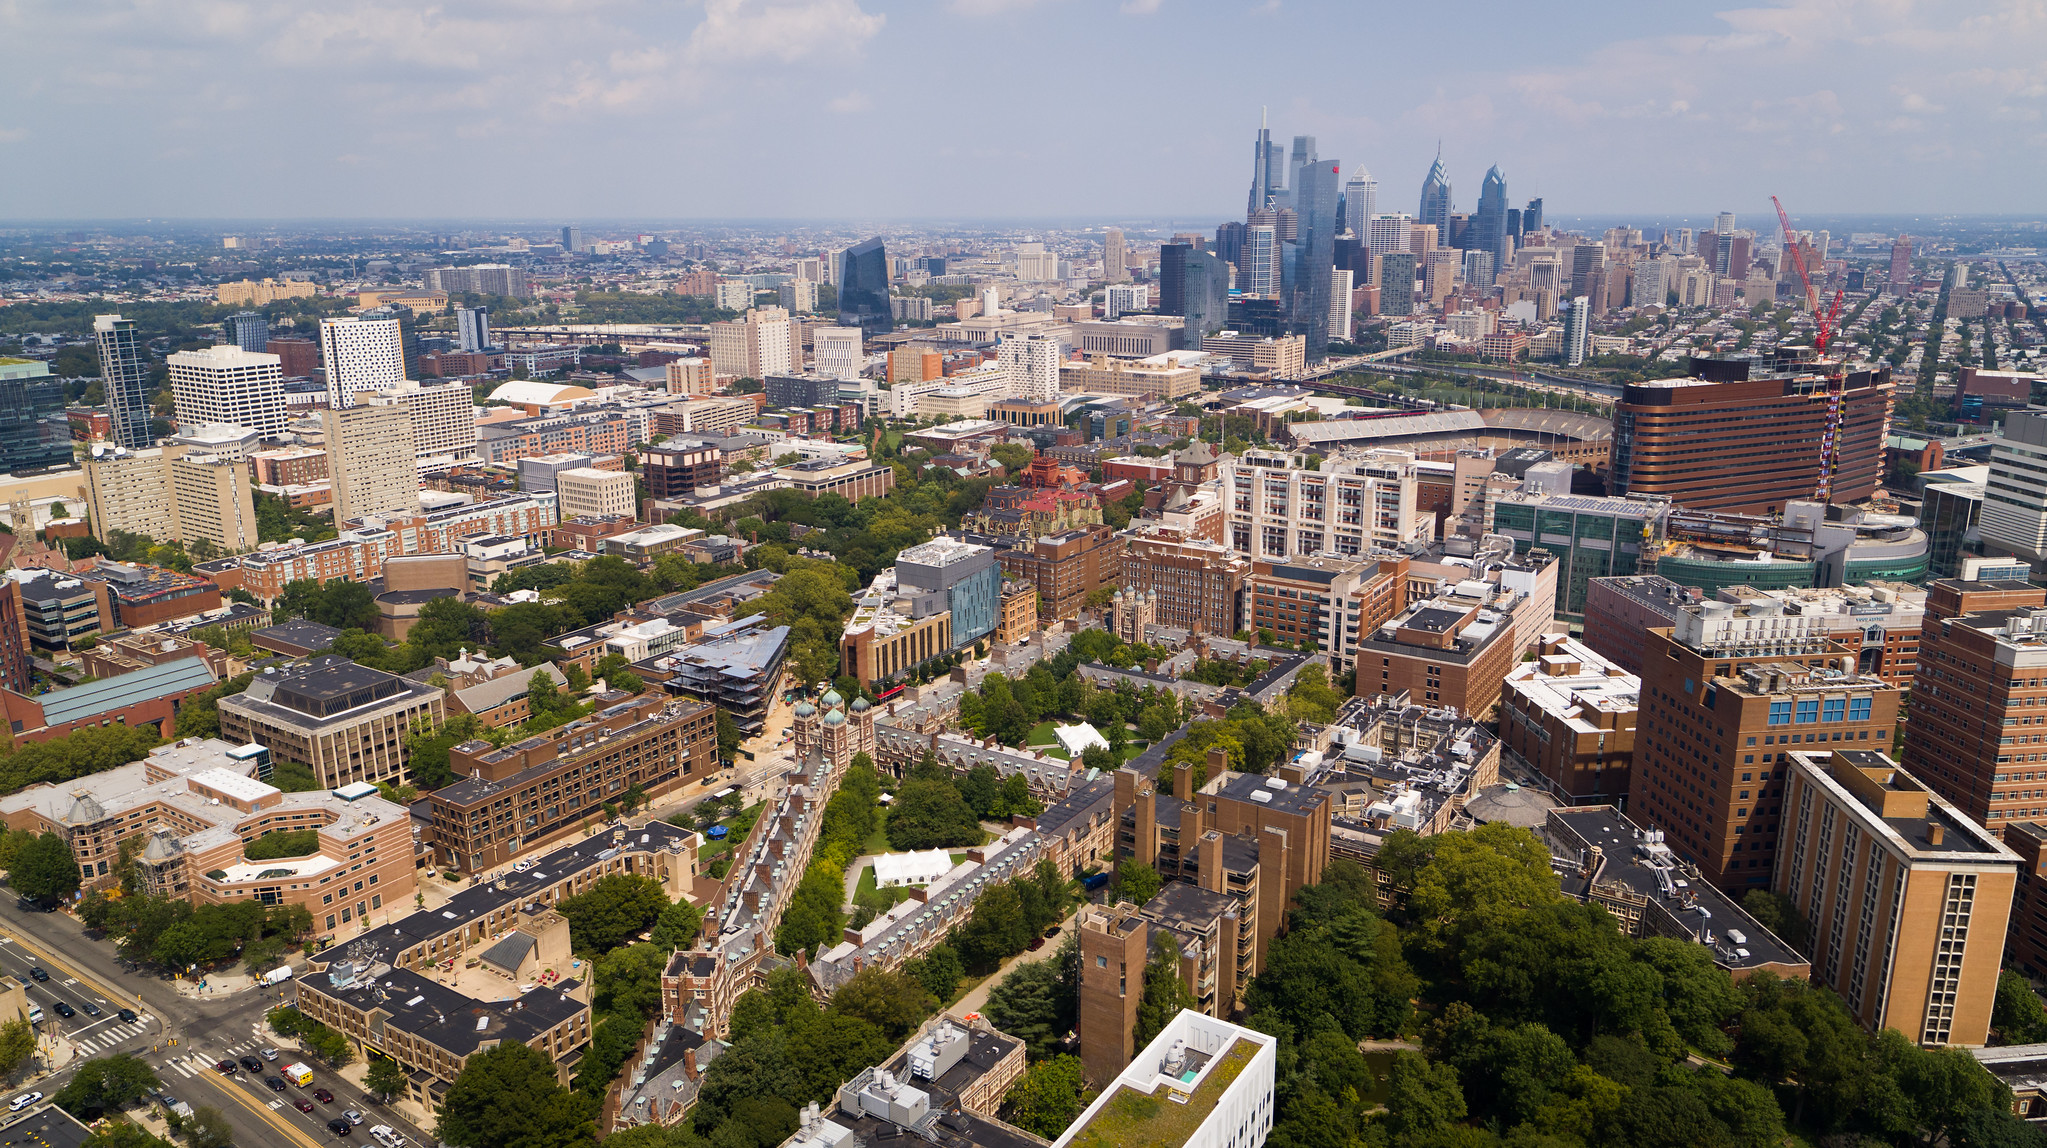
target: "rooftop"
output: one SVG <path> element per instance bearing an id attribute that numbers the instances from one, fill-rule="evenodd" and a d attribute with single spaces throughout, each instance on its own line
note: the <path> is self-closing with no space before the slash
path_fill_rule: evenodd
<path id="1" fill-rule="evenodd" d="M 215 679 L 203 658 L 192 657 L 178 659 L 138 670 L 109 679 L 50 691 L 38 697 L 47 726 L 81 721 L 128 706 L 212 685 Z"/>
<path id="2" fill-rule="evenodd" d="M 342 991 L 338 994 L 367 1013 L 373 1010 L 384 1012 L 385 1022 L 460 1057 L 477 1052 L 486 1041 L 494 1044 L 507 1040 L 527 1043 L 588 1008 L 563 990 L 574 983 L 535 989 L 507 1000 L 486 1001 L 471 997 L 405 968 L 375 969 L 375 976 L 358 976 L 343 962 L 337 962 L 328 972 L 329 982 Z"/>

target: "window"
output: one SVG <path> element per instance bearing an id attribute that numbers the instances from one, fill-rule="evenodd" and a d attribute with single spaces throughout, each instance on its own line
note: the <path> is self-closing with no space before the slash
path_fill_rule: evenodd
<path id="1" fill-rule="evenodd" d="M 1848 720 L 1853 721 L 1868 721 L 1872 718 L 1873 699 L 1868 697 L 1849 698 L 1848 707 Z"/>
<path id="2" fill-rule="evenodd" d="M 1793 705 L 1790 700 L 1780 701 L 1772 700 L 1769 705 L 1768 720 L 1769 725 L 1791 724 Z"/>
<path id="3" fill-rule="evenodd" d="M 1843 720 L 1846 707 L 1846 700 L 1842 698 L 1829 698 L 1824 700 L 1822 720 L 1828 722 L 1838 722 Z"/>
<path id="4" fill-rule="evenodd" d="M 1820 698 L 1804 698 L 1796 700 L 1796 721 L 1801 724 L 1815 722 L 1819 719 L 1820 709 Z"/>

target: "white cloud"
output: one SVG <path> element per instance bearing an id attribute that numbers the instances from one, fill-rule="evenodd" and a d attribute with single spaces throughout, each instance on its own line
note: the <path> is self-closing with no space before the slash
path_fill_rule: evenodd
<path id="1" fill-rule="evenodd" d="M 872 102 L 864 92 L 853 91 L 830 100 L 826 106 L 828 111 L 838 114 L 852 114 L 871 110 Z"/>
<path id="2" fill-rule="evenodd" d="M 1156 14 L 1161 8 L 1162 0 L 1125 0 L 1120 9 L 1123 14 L 1130 15 L 1149 15 Z"/>

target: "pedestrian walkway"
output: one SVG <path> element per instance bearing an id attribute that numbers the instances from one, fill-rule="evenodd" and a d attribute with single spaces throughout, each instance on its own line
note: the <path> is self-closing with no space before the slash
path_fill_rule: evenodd
<path id="1" fill-rule="evenodd" d="M 132 1040 L 160 1031 L 151 1016 L 144 1014 L 135 1022 L 116 1021 L 111 1024 L 98 1025 L 74 1034 L 68 1034 L 67 1038 L 80 1055 L 89 1056 L 113 1049 Z"/>

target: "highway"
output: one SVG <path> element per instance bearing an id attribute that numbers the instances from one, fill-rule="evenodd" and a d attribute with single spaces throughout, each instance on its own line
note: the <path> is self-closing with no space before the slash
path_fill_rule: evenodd
<path id="1" fill-rule="evenodd" d="M 244 1070 L 229 1078 L 212 1070 L 213 1062 L 251 1054 L 276 1043 L 263 1022 L 268 1009 L 280 1003 L 279 989 L 251 990 L 203 1001 L 181 996 L 167 977 L 126 969 L 110 941 L 94 941 L 79 922 L 66 914 L 23 911 L 10 902 L 0 903 L 0 972 L 22 977 L 45 1014 L 40 1032 L 69 1036 L 76 1044 L 76 1057 L 62 1069 L 23 1086 L 55 1096 L 83 1060 L 113 1054 L 137 1055 L 153 1068 L 170 1096 L 195 1107 L 208 1106 L 221 1110 L 242 1146 L 289 1144 L 310 1148 L 336 1139 L 325 1123 L 350 1107 L 364 1114 L 364 1126 L 387 1123 L 417 1145 L 435 1143 L 389 1107 L 377 1104 L 334 1073 L 316 1068 L 315 1087 L 326 1087 L 336 1095 L 333 1106 L 314 1102 L 315 1114 L 300 1113 L 289 1102 L 302 1095 L 311 1102 L 310 1089 L 274 1093 Z M 121 1022 L 116 1014 L 124 1006 L 138 1011 L 138 1022 Z M 60 1000 L 76 1012 L 73 1018 L 58 1017 L 53 1006 Z M 47 982 L 30 980 L 32 966 L 48 972 Z M 89 1003 L 103 1015 L 91 1018 L 83 1010 Z M 280 1064 L 300 1057 L 287 1051 Z"/>

